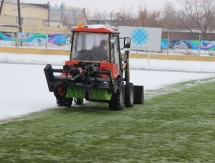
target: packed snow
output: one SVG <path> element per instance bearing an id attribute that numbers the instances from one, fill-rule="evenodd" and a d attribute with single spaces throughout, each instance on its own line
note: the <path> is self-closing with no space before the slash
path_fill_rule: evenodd
<path id="1" fill-rule="evenodd" d="M 40 111 L 57 107 L 55 98 L 53 93 L 49 92 L 45 76 L 43 70 L 46 64 L 51 64 L 57 67 L 62 66 L 66 60 L 68 60 L 69 56 L 45 55 L 18 54 L 0 53 L 0 70 L 1 78 L 0 82 L 1 86 L 0 103 L 0 120 L 8 119 L 19 116 L 34 112 Z M 136 85 L 144 85 L 144 88 L 146 91 L 156 89 L 166 85 L 190 80 L 207 78 L 211 77 L 215 77 L 215 62 L 173 61 L 159 60 L 137 59 L 130 59 L 131 74 L 131 81 Z"/>
<path id="2" fill-rule="evenodd" d="M 157 70 L 172 71 L 193 72 L 210 72 L 214 73 L 215 71 L 215 62 L 210 62 L 190 61 L 176 61 L 160 60 L 140 59 L 130 59 L 130 69 L 135 70 Z M 40 64 L 44 65 L 48 64 L 57 65 L 63 65 L 66 60 L 68 60 L 69 56 L 46 55 L 42 55 L 24 54 L 20 54 L 4 53 L 0 53 L 0 63 L 10 63 L 31 64 Z"/>

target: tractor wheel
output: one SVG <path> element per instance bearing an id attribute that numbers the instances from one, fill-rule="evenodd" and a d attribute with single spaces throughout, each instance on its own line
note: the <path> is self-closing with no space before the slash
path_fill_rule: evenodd
<path id="1" fill-rule="evenodd" d="M 72 105 L 73 98 L 66 98 L 66 107 L 71 107 Z"/>
<path id="2" fill-rule="evenodd" d="M 65 97 L 67 93 L 67 89 L 64 87 L 64 83 L 60 83 L 62 82 L 58 83 L 54 86 L 54 94 L 56 98 L 63 98 L 61 99 L 65 98 Z"/>
<path id="3" fill-rule="evenodd" d="M 109 108 L 112 110 L 122 110 L 124 106 L 124 84 L 121 78 L 117 78 L 118 89 L 117 92 L 112 94 L 112 97 L 109 103 Z"/>
<path id="4" fill-rule="evenodd" d="M 73 99 L 71 98 L 57 98 L 57 106 L 60 107 L 71 107 L 72 105 L 72 103 Z"/>
<path id="5" fill-rule="evenodd" d="M 75 98 L 74 100 L 77 106 L 78 105 L 82 105 L 83 103 L 83 98 Z"/>
<path id="6" fill-rule="evenodd" d="M 127 83 L 125 86 L 125 106 L 128 107 L 133 107 L 134 103 L 134 92 L 135 94 L 134 89 L 133 83 Z"/>
<path id="7" fill-rule="evenodd" d="M 58 107 L 63 107 L 64 105 L 64 100 L 60 98 L 59 99 L 58 97 L 56 102 Z"/>

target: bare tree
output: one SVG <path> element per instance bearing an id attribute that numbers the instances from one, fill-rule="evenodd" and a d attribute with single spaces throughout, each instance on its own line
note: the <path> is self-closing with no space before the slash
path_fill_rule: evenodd
<path id="1" fill-rule="evenodd" d="M 140 6 L 139 5 L 138 13 L 136 21 L 137 21 L 137 25 L 140 26 L 145 26 L 147 23 L 148 15 L 148 11 L 145 5 L 144 8 Z"/>
<path id="2" fill-rule="evenodd" d="M 62 21 L 63 25 L 69 28 L 73 28 L 71 27 L 74 26 L 78 24 L 81 18 L 81 14 L 83 13 L 83 10 L 78 8 L 70 8 L 72 9 L 67 9 L 63 11 L 62 16 Z"/>
<path id="3" fill-rule="evenodd" d="M 174 7 L 172 3 L 170 2 L 168 2 L 164 4 L 164 7 L 162 13 L 163 13 L 162 16 L 163 14 L 162 22 L 162 26 L 167 29 L 171 30 L 179 26 L 176 23 L 178 22 L 176 18 L 175 19 L 175 14 L 176 12 Z"/>
<path id="4" fill-rule="evenodd" d="M 156 27 L 161 28 L 162 27 L 162 23 L 161 12 L 159 11 L 153 10 L 155 11 L 151 11 L 148 19 L 149 27 Z"/>
<path id="5" fill-rule="evenodd" d="M 181 8 L 177 9 L 170 3 L 166 3 L 164 9 L 164 16 L 163 21 L 166 22 L 165 27 L 168 29 L 187 30 L 191 32 L 191 33 L 195 33 L 197 32 L 202 33 L 202 37 L 204 38 L 206 34 L 207 33 L 212 32 L 215 26 L 215 1 L 213 0 L 178 0 L 180 7 Z"/>
<path id="6" fill-rule="evenodd" d="M 149 27 L 161 27 L 161 15 L 160 11 L 152 10 L 154 11 L 149 11 L 146 6 L 143 7 L 139 6 L 138 14 L 137 19 L 137 24 L 138 26 Z"/>
<path id="7" fill-rule="evenodd" d="M 127 10 L 124 6 L 124 8 L 120 9 L 120 11 L 115 14 L 115 20 L 118 26 L 135 26 L 136 24 L 136 17 L 134 13 L 132 12 L 133 10 L 132 8 L 128 9 Z"/>
<path id="8" fill-rule="evenodd" d="M 105 13 L 105 11 L 101 12 L 97 10 L 95 10 L 93 14 L 92 19 L 97 20 L 105 20 L 106 11 Z"/>

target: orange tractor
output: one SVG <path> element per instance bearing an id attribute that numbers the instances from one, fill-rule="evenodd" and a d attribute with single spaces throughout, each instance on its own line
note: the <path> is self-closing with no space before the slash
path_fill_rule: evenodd
<path id="1" fill-rule="evenodd" d="M 84 98 L 88 101 L 105 102 L 109 103 L 109 108 L 115 110 L 121 110 L 125 107 L 133 107 L 134 103 L 141 104 L 144 102 L 144 86 L 135 86 L 130 81 L 129 56 L 131 40 L 130 37 L 120 38 L 120 32 L 104 27 L 97 27 L 79 26 L 73 29 L 72 34 L 72 41 L 69 61 L 66 61 L 62 69 L 54 69 L 49 63 L 44 69 L 45 74 L 48 86 L 50 92 L 53 92 L 56 97 L 58 106 L 63 106 L 71 107 L 73 101 L 77 104 L 82 104 Z M 120 49 L 120 39 L 124 47 Z M 61 73 L 58 75 L 54 75 L 54 73 Z M 125 50 L 122 55 L 121 50 Z"/>

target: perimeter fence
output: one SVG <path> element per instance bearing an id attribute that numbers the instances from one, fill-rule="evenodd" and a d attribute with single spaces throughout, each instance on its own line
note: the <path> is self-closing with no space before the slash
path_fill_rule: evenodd
<path id="1" fill-rule="evenodd" d="M 40 48 L 51 49 L 55 48 L 60 49 L 70 49 L 71 43 L 71 37 L 72 35 L 70 29 L 64 28 L 52 28 L 44 27 L 38 28 L 40 27 L 24 27 L 22 28 L 22 32 L 19 32 L 19 28 L 11 27 L 4 27 L 0 26 L 0 46 L 7 46 L 23 48 L 29 47 L 30 48 Z"/>
<path id="2" fill-rule="evenodd" d="M 19 32 L 19 28 L 15 27 L 10 27 L 0 26 L 0 46 L 10 47 L 25 48 L 29 48 L 52 49 L 56 49 L 69 50 L 71 46 L 71 40 L 72 34 L 71 29 L 65 28 L 40 27 L 22 27 L 22 32 Z M 139 53 L 145 53 L 171 54 L 180 55 L 196 55 L 211 56 L 215 56 L 215 34 L 207 35 L 206 40 L 202 40 L 200 35 L 196 34 L 191 35 L 182 33 L 172 33 L 162 32 L 161 47 L 161 51 L 135 51 Z"/>

